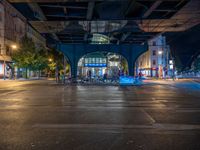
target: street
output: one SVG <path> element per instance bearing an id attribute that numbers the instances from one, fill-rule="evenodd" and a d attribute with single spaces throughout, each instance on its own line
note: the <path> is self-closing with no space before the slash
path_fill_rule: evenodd
<path id="1" fill-rule="evenodd" d="M 3 150 L 162 150 L 200 150 L 200 83 L 193 81 L 153 81 L 155 82 L 147 81 L 141 86 L 101 86 L 59 85 L 55 84 L 55 81 L 41 80 L 33 81 L 0 81 L 0 149 Z"/>

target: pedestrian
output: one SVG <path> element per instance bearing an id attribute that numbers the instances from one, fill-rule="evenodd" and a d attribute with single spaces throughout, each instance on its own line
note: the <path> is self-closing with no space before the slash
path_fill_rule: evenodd
<path id="1" fill-rule="evenodd" d="M 58 83 L 58 71 L 55 72 L 56 83 Z"/>
<path id="2" fill-rule="evenodd" d="M 141 79 L 142 75 L 141 71 L 140 73 L 139 71 L 139 79 Z"/>
<path id="3" fill-rule="evenodd" d="M 65 84 L 65 76 L 64 72 L 62 72 L 61 77 L 62 83 Z"/>
<path id="4" fill-rule="evenodd" d="M 91 82 L 92 73 L 90 69 L 89 72 L 89 81 Z"/>
<path id="5" fill-rule="evenodd" d="M 103 78 L 103 82 L 107 81 L 107 73 L 104 73 Z"/>
<path id="6" fill-rule="evenodd" d="M 59 84 L 60 80 L 60 72 L 58 72 L 58 77 L 57 75 L 58 81 Z"/>

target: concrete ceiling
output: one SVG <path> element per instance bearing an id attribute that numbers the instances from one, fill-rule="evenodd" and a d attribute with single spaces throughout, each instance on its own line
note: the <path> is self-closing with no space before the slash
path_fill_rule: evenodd
<path id="1" fill-rule="evenodd" d="M 111 38 L 111 43 L 131 43 L 140 44 L 144 42 L 158 34 L 166 32 L 180 32 L 185 31 L 200 23 L 200 0 L 9 0 L 28 20 L 33 27 L 41 33 L 52 36 L 55 41 L 66 43 L 89 43 L 93 33 L 98 33 L 106 35 Z"/>

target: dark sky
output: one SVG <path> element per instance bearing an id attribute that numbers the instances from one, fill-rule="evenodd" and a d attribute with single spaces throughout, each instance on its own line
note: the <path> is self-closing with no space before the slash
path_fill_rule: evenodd
<path id="1" fill-rule="evenodd" d="M 196 58 L 199 53 L 200 55 L 200 24 L 184 32 L 172 33 L 166 33 L 167 42 L 170 46 L 172 55 L 173 55 L 176 61 L 176 66 L 183 69 L 186 67 L 189 67 L 194 59 Z"/>

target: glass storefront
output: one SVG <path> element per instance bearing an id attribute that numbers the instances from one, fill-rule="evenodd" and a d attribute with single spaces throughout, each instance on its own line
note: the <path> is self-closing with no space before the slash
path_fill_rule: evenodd
<path id="1" fill-rule="evenodd" d="M 78 77 L 83 78 L 91 77 L 92 78 L 101 78 L 106 74 L 107 77 L 109 78 L 113 78 L 113 77 L 117 78 L 118 77 L 120 72 L 124 72 L 123 74 L 127 73 L 127 70 L 126 71 L 125 68 L 127 69 L 127 62 L 126 61 L 122 56 L 114 54 L 115 53 L 107 53 L 95 52 L 97 53 L 92 53 L 87 55 L 79 60 L 78 65 L 78 69 L 77 73 Z M 124 66 L 125 64 L 126 66 L 126 67 Z"/>

